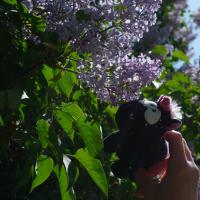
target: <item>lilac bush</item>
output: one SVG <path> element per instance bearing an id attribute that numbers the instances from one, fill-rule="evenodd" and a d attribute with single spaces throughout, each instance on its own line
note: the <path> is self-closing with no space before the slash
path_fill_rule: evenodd
<path id="1" fill-rule="evenodd" d="M 86 53 L 91 55 L 90 62 L 82 61 L 78 68 L 80 72 L 79 76 L 80 80 L 86 82 L 89 87 L 94 90 L 100 99 L 104 101 L 109 101 L 112 103 L 116 103 L 121 100 L 131 100 L 137 96 L 142 86 L 149 84 L 160 74 L 160 68 L 161 62 L 156 59 L 154 60 L 147 56 L 142 54 L 138 57 L 131 57 L 133 42 L 138 42 L 143 36 L 144 32 L 148 32 L 150 27 L 156 23 L 156 13 L 161 6 L 162 0 L 101 0 L 97 1 L 91 0 L 70 0 L 66 1 L 62 0 L 24 0 L 24 2 L 32 13 L 43 16 L 46 21 L 48 31 L 56 32 L 62 42 L 70 42 L 71 47 L 76 51 L 80 53 Z"/>
<path id="2" fill-rule="evenodd" d="M 154 26 L 150 27 L 149 31 L 144 34 L 144 36 L 137 45 L 138 49 L 144 52 L 147 52 L 157 45 L 164 44 L 170 45 L 170 46 L 175 42 L 179 44 L 185 44 L 184 47 L 185 48 L 181 47 L 185 52 L 191 51 L 190 50 L 187 44 L 188 44 L 196 38 L 196 35 L 193 30 L 194 28 L 194 24 L 192 24 L 189 20 L 186 25 L 186 18 L 184 14 L 185 12 L 189 15 L 187 8 L 188 7 L 187 2 L 187 0 L 174 0 L 170 10 L 167 14 L 168 15 L 162 15 L 161 17 L 161 21 L 158 22 L 156 26 Z M 160 24 L 162 21 L 166 21 L 164 25 Z M 169 4 L 170 1 L 166 1 L 163 3 Z"/>

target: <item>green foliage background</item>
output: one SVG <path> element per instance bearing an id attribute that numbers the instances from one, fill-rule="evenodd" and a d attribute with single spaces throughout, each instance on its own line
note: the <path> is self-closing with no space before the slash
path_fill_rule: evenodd
<path id="1" fill-rule="evenodd" d="M 125 198 L 132 200 L 136 199 L 134 195 L 137 188 L 136 184 L 130 180 L 120 180 L 110 174 L 110 166 L 114 157 L 113 155 L 104 155 L 103 148 L 103 137 L 117 129 L 114 119 L 117 108 L 105 103 L 100 102 L 94 94 L 77 79 L 77 62 L 81 59 L 87 59 L 87 55 L 80 55 L 71 49 L 67 43 L 61 43 L 55 34 L 45 31 L 45 23 L 42 18 L 30 14 L 27 9 L 20 1 L 12 0 L 1 0 L 0 6 L 0 92 L 0 199 L 30 200 L 37 199 L 87 200 L 100 200 L 107 199 L 120 200 Z M 194 155 L 198 164 L 200 153 L 200 107 L 192 101 L 192 97 L 200 94 L 200 86 L 192 82 L 191 78 L 174 69 L 174 63 L 179 60 L 190 62 L 183 52 L 185 45 L 180 43 L 176 44 L 177 49 L 170 56 L 162 44 L 157 46 L 152 50 L 154 54 L 162 56 L 165 69 L 161 77 L 157 82 L 162 83 L 158 88 L 153 84 L 143 89 L 142 93 L 144 97 L 155 100 L 162 94 L 170 95 L 182 107 L 183 115 L 183 125 L 180 130 L 194 150 Z M 26 27 L 29 32 L 40 39 L 41 43 L 36 43 L 30 38 L 25 38 L 21 27 Z M 160 16 L 171 8 L 169 3 L 162 8 Z"/>

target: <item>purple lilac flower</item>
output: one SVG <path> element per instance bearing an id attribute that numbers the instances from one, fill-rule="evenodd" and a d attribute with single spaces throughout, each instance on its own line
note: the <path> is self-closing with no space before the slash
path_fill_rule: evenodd
<path id="1" fill-rule="evenodd" d="M 144 32 L 150 31 L 148 29 L 156 23 L 156 13 L 160 7 L 162 0 L 101 0 L 97 1 L 91 0 L 32 0 L 31 12 L 38 15 L 42 15 L 46 19 L 47 30 L 57 32 L 61 41 L 65 41 L 69 42 L 74 50 L 83 53 L 91 53 L 91 62 L 86 65 L 85 61 L 80 63 L 78 69 L 82 72 L 79 76 L 80 80 L 87 82 L 88 86 L 92 88 L 97 94 L 99 98 L 105 101 L 110 101 L 115 104 L 118 100 L 130 100 L 136 97 L 143 85 L 147 85 L 159 75 L 161 62 L 158 60 L 152 60 L 147 56 L 141 54 L 139 57 L 128 58 L 132 51 L 133 41 L 139 41 L 143 36 Z"/>
<path id="2" fill-rule="evenodd" d="M 141 54 L 141 55 L 137 57 L 129 58 L 126 56 L 116 61 L 117 67 L 112 70 L 112 67 L 110 68 L 100 65 L 90 65 L 90 69 L 86 73 L 82 67 L 83 73 L 78 74 L 81 80 L 86 80 L 87 84 L 91 88 L 96 92 L 98 97 L 104 101 L 110 101 L 112 104 L 116 104 L 118 101 L 123 100 L 129 101 L 135 99 L 139 94 L 141 87 L 149 84 L 159 76 L 161 72 L 161 62 L 158 58 L 153 60 L 149 57 L 145 55 Z"/>

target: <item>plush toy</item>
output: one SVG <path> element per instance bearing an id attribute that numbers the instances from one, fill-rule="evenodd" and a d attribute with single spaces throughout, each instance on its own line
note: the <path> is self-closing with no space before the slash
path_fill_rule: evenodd
<path id="1" fill-rule="evenodd" d="M 112 167 L 112 171 L 115 176 L 122 178 L 132 177 L 134 170 L 141 168 L 149 169 L 150 168 L 160 161 L 166 158 L 168 151 L 167 143 L 163 137 L 163 134 L 168 130 L 173 130 L 178 128 L 181 124 L 181 115 L 177 105 L 172 101 L 170 97 L 164 95 L 159 98 L 157 102 L 150 101 L 146 100 L 135 100 L 124 104 L 120 106 L 116 114 L 116 120 L 119 130 L 119 131 L 105 138 L 104 143 L 105 152 L 109 153 L 113 153 L 115 152 L 119 159 L 113 163 Z"/>

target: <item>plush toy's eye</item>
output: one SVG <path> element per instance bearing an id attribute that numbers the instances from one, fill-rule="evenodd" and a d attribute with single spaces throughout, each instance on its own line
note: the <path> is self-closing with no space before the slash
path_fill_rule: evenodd
<path id="1" fill-rule="evenodd" d="M 147 123 L 151 125 L 155 124 L 160 120 L 161 116 L 161 111 L 158 109 L 156 104 L 155 103 L 145 102 L 145 106 L 148 108 L 145 110 L 144 117 Z"/>

